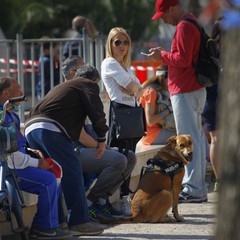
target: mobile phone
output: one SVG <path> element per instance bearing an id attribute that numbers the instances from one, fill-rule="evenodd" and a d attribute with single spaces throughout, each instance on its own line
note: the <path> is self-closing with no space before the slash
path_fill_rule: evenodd
<path id="1" fill-rule="evenodd" d="M 147 56 L 150 54 L 142 52 L 140 54 Z"/>

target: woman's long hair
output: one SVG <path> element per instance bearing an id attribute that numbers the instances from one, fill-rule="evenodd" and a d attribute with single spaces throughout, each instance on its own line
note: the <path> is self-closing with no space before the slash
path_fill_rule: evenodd
<path id="1" fill-rule="evenodd" d="M 110 57 L 114 58 L 112 51 L 111 45 L 112 47 L 112 41 L 115 36 L 119 33 L 120 33 L 126 36 L 126 37 L 129 42 L 127 53 L 125 55 L 123 59 L 124 65 L 128 68 L 130 67 L 131 61 L 131 41 L 130 37 L 125 29 L 124 29 L 120 27 L 115 27 L 111 29 L 108 35 L 107 41 L 106 44 L 106 58 Z"/>
<path id="2" fill-rule="evenodd" d="M 152 77 L 145 81 L 142 85 L 143 89 L 149 87 L 150 85 L 154 85 L 158 87 L 155 87 L 156 91 L 160 91 L 164 89 L 163 80 L 166 77 L 163 75 L 158 75 L 156 74 L 156 75 Z M 166 65 L 163 65 L 159 66 L 156 70 L 156 72 L 159 71 L 166 71 L 166 72 L 168 71 L 168 67 Z M 161 81 L 159 81 L 159 78 L 161 78 Z"/>

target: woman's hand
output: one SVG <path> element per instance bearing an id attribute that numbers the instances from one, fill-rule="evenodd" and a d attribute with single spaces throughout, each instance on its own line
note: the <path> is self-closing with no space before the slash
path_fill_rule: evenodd
<path id="1" fill-rule="evenodd" d="M 120 91 L 126 94 L 132 96 L 130 95 L 134 95 L 130 92 L 132 91 L 130 91 L 125 88 L 121 86 L 119 86 Z"/>
<path id="2" fill-rule="evenodd" d="M 128 90 L 125 88 L 121 86 L 120 85 L 120 90 L 124 93 L 128 95 L 138 97 L 142 97 L 143 95 L 143 88 L 141 87 L 139 87 L 136 93 L 131 92 L 133 91 Z"/>

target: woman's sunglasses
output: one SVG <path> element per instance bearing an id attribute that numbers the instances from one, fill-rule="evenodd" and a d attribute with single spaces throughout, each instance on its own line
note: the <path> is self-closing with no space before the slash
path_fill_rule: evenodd
<path id="1" fill-rule="evenodd" d="M 128 46 L 129 45 L 129 41 L 127 40 L 123 41 L 117 40 L 113 42 L 116 47 L 117 45 L 117 47 L 121 45 Z"/>

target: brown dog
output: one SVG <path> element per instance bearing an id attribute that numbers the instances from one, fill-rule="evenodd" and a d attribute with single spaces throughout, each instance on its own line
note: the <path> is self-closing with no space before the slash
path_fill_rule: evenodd
<path id="1" fill-rule="evenodd" d="M 171 136 L 167 141 L 167 145 L 160 149 L 158 153 L 154 156 L 153 160 L 161 163 L 160 166 L 156 166 L 150 170 L 147 168 L 146 172 L 141 178 L 136 192 L 131 202 L 132 216 L 129 218 L 117 218 L 107 221 L 100 219 L 105 223 L 123 223 L 130 222 L 153 223 L 162 223 L 180 221 L 178 222 L 184 221 L 184 218 L 179 215 L 178 210 L 178 199 L 185 170 L 184 169 L 184 165 L 188 164 L 192 159 L 193 142 L 190 135 Z M 174 218 L 169 217 L 167 213 L 172 205 L 172 211 Z M 167 167 L 161 167 L 167 164 Z"/>

